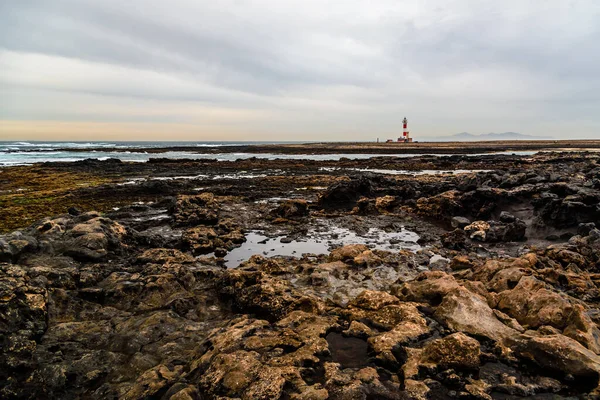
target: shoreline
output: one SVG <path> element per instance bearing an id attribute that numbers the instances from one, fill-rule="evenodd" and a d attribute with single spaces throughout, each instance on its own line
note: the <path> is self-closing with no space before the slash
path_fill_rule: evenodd
<path id="1" fill-rule="evenodd" d="M 513 151 L 563 151 L 567 150 L 583 151 L 587 149 L 600 149 L 600 140 L 540 140 L 538 141 L 492 141 L 470 142 L 425 142 L 403 143 L 349 142 L 339 142 L 292 144 L 253 144 L 243 145 L 209 146 L 132 147 L 124 148 L 97 147 L 75 148 L 53 148 L 52 151 L 75 152 L 131 152 L 163 153 L 168 151 L 187 152 L 201 154 L 252 153 L 297 154 L 360 154 L 418 154 L 422 153 L 453 154 L 487 153 Z M 19 151 L 35 153 L 49 150 L 28 149 Z"/>
<path id="2" fill-rule="evenodd" d="M 51 162 L 0 168 L 0 302 L 6 317 L 0 351 L 0 398 L 316 398 L 425 399 L 460 393 L 461 398 L 488 399 L 512 393 L 561 399 L 596 396 L 600 389 L 600 229 L 600 152 L 570 151 L 517 155 L 503 154 L 397 157 L 329 160 L 248 158 L 233 161 L 152 159 L 146 163 L 88 159 L 74 162 Z"/>

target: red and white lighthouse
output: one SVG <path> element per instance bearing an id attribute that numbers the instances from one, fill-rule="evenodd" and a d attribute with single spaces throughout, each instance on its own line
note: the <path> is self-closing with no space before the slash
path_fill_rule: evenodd
<path id="1" fill-rule="evenodd" d="M 407 120 L 406 116 L 403 120 L 403 136 L 402 138 L 398 138 L 398 142 L 412 142 L 412 138 L 410 138 L 410 135 L 407 126 Z"/>

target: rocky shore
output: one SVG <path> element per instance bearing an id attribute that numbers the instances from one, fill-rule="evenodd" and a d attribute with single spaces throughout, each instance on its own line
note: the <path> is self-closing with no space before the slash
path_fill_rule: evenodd
<path id="1" fill-rule="evenodd" d="M 116 160 L 40 164 L 0 169 L 0 320 L 0 398 L 245 399 L 595 399 L 600 397 L 600 156 L 593 152 L 549 152 L 529 155 L 378 157 L 372 159 L 331 161 L 250 159 L 227 162 L 154 159 L 147 163 L 127 163 Z"/>
<path id="2" fill-rule="evenodd" d="M 420 142 L 402 143 L 394 142 L 386 143 L 385 139 L 380 142 L 342 142 L 300 143 L 258 144 L 230 145 L 223 146 L 219 145 L 213 146 L 209 145 L 197 146 L 193 144 L 167 147 L 149 147 L 141 149 L 147 153 L 159 154 L 172 151 L 205 154 L 241 153 L 293 155 L 298 154 L 398 154 L 474 154 L 494 152 L 521 151 L 564 151 L 577 150 L 581 151 L 592 150 L 596 151 L 600 150 L 600 140 L 523 140 L 513 141 L 501 140 L 497 141 L 447 142 Z M 73 153 L 95 151 L 101 152 L 106 151 L 107 147 L 89 147 L 84 148 L 68 147 L 64 148 L 56 147 L 52 151 L 61 151 Z M 118 147 L 110 150 L 117 152 L 136 152 L 141 150 L 137 147 Z M 32 153 L 47 151 L 38 149 L 25 150 Z"/>

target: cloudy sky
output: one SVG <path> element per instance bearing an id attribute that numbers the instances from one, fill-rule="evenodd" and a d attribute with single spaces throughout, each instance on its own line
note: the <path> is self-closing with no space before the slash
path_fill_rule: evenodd
<path id="1" fill-rule="evenodd" d="M 600 0 L 492 0 L 340 0 L 217 0 L 5 0 L 0 2 L 0 140 L 368 140 L 398 136 L 404 115 L 409 119 L 409 128 L 417 139 L 466 131 L 474 133 L 514 131 L 532 135 L 600 138 Z"/>

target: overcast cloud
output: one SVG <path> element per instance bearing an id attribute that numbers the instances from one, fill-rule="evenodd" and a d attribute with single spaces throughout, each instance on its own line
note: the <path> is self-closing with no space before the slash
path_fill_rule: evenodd
<path id="1" fill-rule="evenodd" d="M 386 1 L 180 0 L 176 1 L 142 0 L 8 0 L 0 2 L 0 139 L 241 140 L 367 140 L 399 136 L 401 118 L 407 116 L 415 138 L 465 132 L 478 133 L 513 131 L 540 136 L 600 138 L 600 2 L 555 0 L 533 1 L 440 0 Z"/>

